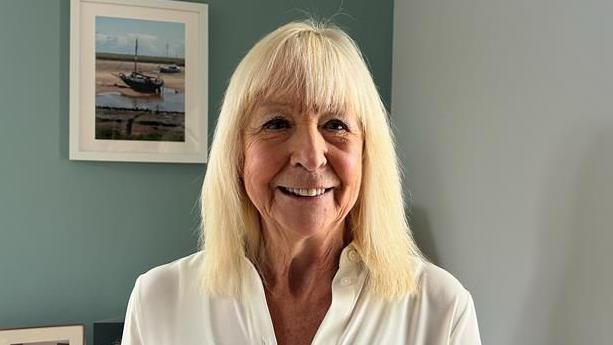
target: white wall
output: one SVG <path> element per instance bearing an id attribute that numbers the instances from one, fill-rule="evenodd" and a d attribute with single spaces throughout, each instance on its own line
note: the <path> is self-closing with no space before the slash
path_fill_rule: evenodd
<path id="1" fill-rule="evenodd" d="M 474 295 L 484 344 L 515 345 L 613 344 L 609 334 L 613 328 L 613 2 L 609 0 L 512 0 L 395 0 L 394 19 L 394 58 L 392 84 L 392 116 L 407 178 L 405 191 L 412 196 L 411 224 L 418 240 L 427 254 L 461 280 Z"/>

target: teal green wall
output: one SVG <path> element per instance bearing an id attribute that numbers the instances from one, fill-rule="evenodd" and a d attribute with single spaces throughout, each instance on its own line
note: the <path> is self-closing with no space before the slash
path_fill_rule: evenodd
<path id="1" fill-rule="evenodd" d="M 152 267 L 196 251 L 198 222 L 197 199 L 205 165 L 68 161 L 69 0 L 2 0 L 0 4 L 0 160 L 0 328 L 84 322 L 91 345 L 92 321 L 123 315 L 129 294 L 136 276 Z M 225 0 L 209 2 L 209 104 L 209 128 L 213 131 L 221 98 L 228 79 L 241 57 L 261 36 L 287 21 L 304 17 L 303 10 L 327 18 L 337 11 L 340 1 L 321 0 L 299 1 L 278 0 L 252 1 Z M 368 60 L 385 103 L 390 103 L 393 1 L 344 0 L 343 13 L 334 19 L 355 38 Z"/>

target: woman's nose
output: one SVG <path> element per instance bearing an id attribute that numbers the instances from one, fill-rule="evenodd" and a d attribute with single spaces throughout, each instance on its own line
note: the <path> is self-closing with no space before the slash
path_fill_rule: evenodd
<path id="1" fill-rule="evenodd" d="M 292 166 L 301 166 L 305 169 L 312 172 L 316 171 L 326 165 L 327 161 L 326 157 L 327 149 L 325 140 L 320 132 L 317 128 L 299 128 L 293 133 L 294 137 L 290 145 L 291 155 L 290 162 Z"/>

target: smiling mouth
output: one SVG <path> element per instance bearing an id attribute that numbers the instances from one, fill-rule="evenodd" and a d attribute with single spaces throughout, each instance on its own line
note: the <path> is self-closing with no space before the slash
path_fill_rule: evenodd
<path id="1" fill-rule="evenodd" d="M 298 197 L 305 197 L 309 198 L 318 197 L 323 195 L 327 193 L 333 189 L 333 187 L 327 188 L 316 188 L 310 189 L 296 188 L 292 188 L 280 186 L 279 188 L 281 192 L 287 195 Z"/>

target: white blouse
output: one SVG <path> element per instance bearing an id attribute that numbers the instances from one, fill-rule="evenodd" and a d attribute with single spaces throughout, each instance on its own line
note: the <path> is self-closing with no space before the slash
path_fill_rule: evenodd
<path id="1" fill-rule="evenodd" d="M 366 272 L 356 251 L 349 245 L 342 252 L 338 270 L 333 280 L 331 305 L 313 340 L 314 345 L 340 344 L 345 345 L 363 344 L 460 345 L 480 345 L 481 343 L 473 300 L 469 292 L 448 272 L 430 263 L 420 264 L 417 271 L 421 288 L 419 294 L 390 301 L 378 298 L 370 291 Z M 150 345 L 255 344 L 272 345 L 277 343 L 261 280 L 251 263 L 248 278 L 250 288 L 248 301 L 243 304 L 237 299 L 213 297 L 203 294 L 199 288 L 200 273 L 203 257 L 202 251 L 168 264 L 157 267 L 138 277 L 128 303 L 122 341 L 122 345 Z"/>

